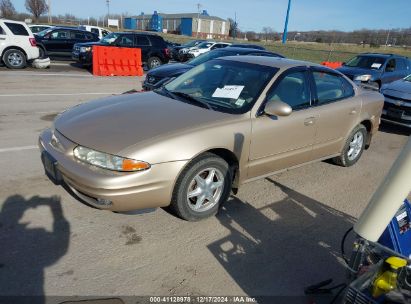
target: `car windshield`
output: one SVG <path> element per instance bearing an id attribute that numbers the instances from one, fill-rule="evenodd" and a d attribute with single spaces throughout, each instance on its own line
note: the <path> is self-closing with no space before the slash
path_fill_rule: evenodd
<path id="1" fill-rule="evenodd" d="M 411 74 L 409 75 L 403 79 L 406 81 L 411 82 Z"/>
<path id="2" fill-rule="evenodd" d="M 214 110 L 234 114 L 242 114 L 248 112 L 252 107 L 263 90 L 278 70 L 276 68 L 243 62 L 219 59 L 215 59 L 199 65 L 175 79 L 166 85 L 163 90 L 171 95 L 188 96 L 199 101 L 195 104 L 200 106 L 199 102 L 205 103 Z"/>
<path id="3" fill-rule="evenodd" d="M 368 69 L 373 69 L 377 70 L 381 68 L 384 64 L 386 60 L 384 57 L 370 56 L 357 56 L 349 60 L 345 65 L 345 66 L 352 67 Z"/>
<path id="4" fill-rule="evenodd" d="M 45 29 L 35 34 L 38 36 L 43 37 L 47 34 L 53 30 L 50 28 L 46 28 L 48 29 Z"/>
<path id="5" fill-rule="evenodd" d="M 217 50 L 213 50 L 215 51 L 208 52 L 201 55 L 192 59 L 186 63 L 195 66 L 199 65 L 212 59 L 225 56 L 236 55 L 236 53 L 234 52 L 225 51 Z"/>
<path id="6" fill-rule="evenodd" d="M 111 33 L 107 35 L 100 40 L 100 43 L 104 44 L 109 45 L 113 44 L 117 39 L 119 36 L 119 34 L 117 33 Z"/>
<path id="7" fill-rule="evenodd" d="M 199 44 L 198 43 L 197 48 L 201 49 L 205 49 L 210 47 L 213 43 L 205 42 Z"/>

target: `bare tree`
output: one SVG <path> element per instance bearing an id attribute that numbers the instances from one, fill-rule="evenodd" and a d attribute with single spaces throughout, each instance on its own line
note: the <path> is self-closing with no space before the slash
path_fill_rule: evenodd
<path id="1" fill-rule="evenodd" d="M 274 30 L 270 27 L 263 27 L 262 31 L 263 31 L 265 38 L 266 42 L 269 39 L 273 39 Z"/>
<path id="2" fill-rule="evenodd" d="M 9 0 L 0 0 L 0 16 L 4 18 L 12 18 L 16 13 L 16 11 L 11 1 Z"/>
<path id="3" fill-rule="evenodd" d="M 33 14 L 35 20 L 37 20 L 40 16 L 48 11 L 48 8 L 46 3 L 45 0 L 26 0 L 25 5 L 26 8 L 29 12 Z"/>

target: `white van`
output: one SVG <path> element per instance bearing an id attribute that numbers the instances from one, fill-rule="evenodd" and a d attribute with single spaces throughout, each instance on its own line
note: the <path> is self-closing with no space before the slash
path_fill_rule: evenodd
<path id="1" fill-rule="evenodd" d="M 98 35 L 99 39 L 101 39 L 110 33 L 112 32 L 108 30 L 107 29 L 95 26 L 86 25 L 82 25 L 78 27 L 80 28 L 79 29 L 85 30 L 93 33 L 97 35 Z"/>
<path id="2" fill-rule="evenodd" d="M 29 27 L 23 22 L 4 19 L 0 19 L 0 60 L 9 68 L 20 69 L 26 67 L 28 61 L 30 61 L 39 58 L 39 50 L 36 45 L 36 41 Z"/>

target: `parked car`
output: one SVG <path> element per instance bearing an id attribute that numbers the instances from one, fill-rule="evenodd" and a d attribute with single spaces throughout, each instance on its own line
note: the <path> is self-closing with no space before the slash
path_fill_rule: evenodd
<path id="1" fill-rule="evenodd" d="M 263 46 L 254 44 L 246 44 L 241 43 L 237 44 L 232 44 L 228 47 L 233 47 L 246 48 L 250 48 L 262 50 L 266 50 L 265 49 Z"/>
<path id="2" fill-rule="evenodd" d="M 171 55 L 172 59 L 178 61 L 182 62 L 187 60 L 187 54 L 190 49 L 190 48 L 194 47 L 203 42 L 207 40 L 192 40 L 194 41 L 190 41 L 182 45 L 171 48 Z"/>
<path id="3" fill-rule="evenodd" d="M 382 86 L 381 91 L 385 98 L 384 108 L 382 114 L 382 120 L 390 123 L 407 127 L 411 129 L 411 74 L 403 79 L 395 81 L 389 84 Z"/>
<path id="4" fill-rule="evenodd" d="M 6 19 L 0 19 L 0 55 L 1 53 L 0 61 L 4 63 L 8 68 L 19 69 L 26 67 L 27 62 L 39 58 L 39 50 L 36 45 L 36 41 L 29 27 L 25 23 Z"/>
<path id="5" fill-rule="evenodd" d="M 247 55 L 278 57 L 283 58 L 283 56 L 279 54 L 255 49 L 239 48 L 228 47 L 226 48 L 213 50 L 198 57 L 194 58 L 186 63 L 173 63 L 161 66 L 154 69 L 148 72 L 144 81 L 143 86 L 143 90 L 152 90 L 160 87 L 166 82 L 172 78 L 177 77 L 191 69 L 203 63 L 215 58 L 228 56 Z"/>
<path id="6" fill-rule="evenodd" d="M 149 33 L 127 32 L 120 32 L 116 33 L 111 33 L 98 42 L 88 43 L 79 43 L 74 46 L 72 53 L 72 58 L 83 65 L 92 65 L 92 47 L 96 45 L 121 47 L 136 48 L 140 48 L 142 52 L 142 58 L 143 64 L 147 65 L 148 69 L 151 69 L 165 63 L 168 63 L 169 59 L 169 50 L 165 41 L 161 36 Z"/>
<path id="7" fill-rule="evenodd" d="M 343 64 L 343 66 L 337 69 L 351 79 L 358 82 L 367 83 L 379 88 L 384 84 L 403 78 L 411 73 L 411 63 L 407 57 L 391 54 L 369 53 L 363 53 L 351 59 L 347 62 Z"/>
<path id="8" fill-rule="evenodd" d="M 101 39 L 106 36 L 110 33 L 112 32 L 108 30 L 107 29 L 96 26 L 86 25 L 82 25 L 78 27 L 80 28 L 79 29 L 91 32 L 98 36 L 99 39 Z"/>
<path id="9" fill-rule="evenodd" d="M 33 34 L 35 34 L 42 31 L 53 27 L 54 26 L 48 25 L 41 25 L 35 24 L 31 24 L 29 25 L 28 25 L 31 30 Z"/>
<path id="10" fill-rule="evenodd" d="M 219 42 L 203 42 L 194 47 L 190 48 L 187 55 L 188 58 L 196 57 L 200 55 L 215 49 L 224 48 L 230 45 L 231 45 L 231 43 Z"/>
<path id="11" fill-rule="evenodd" d="M 87 31 L 69 27 L 53 27 L 45 30 L 36 34 L 35 36 L 38 46 L 40 50 L 40 57 L 44 57 L 50 55 L 70 56 L 73 48 L 74 44 L 82 42 L 95 42 L 100 40 L 97 35 Z"/>
<path id="12" fill-rule="evenodd" d="M 226 201 L 232 189 L 236 191 L 241 184 L 270 175 L 281 170 L 317 160 L 333 158 L 337 164 L 348 167 L 356 163 L 378 129 L 384 98 L 379 92 L 361 89 L 337 71 L 311 63 L 263 56 L 229 56 L 208 61 L 183 74 L 160 89 L 150 92 L 119 95 L 79 105 L 59 115 L 51 128 L 40 134 L 39 145 L 46 174 L 56 183 L 65 183 L 80 199 L 97 208 L 120 211 L 167 206 L 183 219 L 195 221 L 216 214 L 220 205 Z"/>

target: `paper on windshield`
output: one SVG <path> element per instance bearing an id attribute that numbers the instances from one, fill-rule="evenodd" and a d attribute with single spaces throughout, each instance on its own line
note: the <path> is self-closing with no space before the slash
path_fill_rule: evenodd
<path id="1" fill-rule="evenodd" d="M 371 68 L 379 69 L 380 68 L 382 64 L 380 63 L 373 63 L 371 66 Z"/>
<path id="2" fill-rule="evenodd" d="M 240 95 L 242 91 L 244 88 L 244 86 L 238 85 L 227 85 L 222 88 L 217 88 L 213 94 L 212 97 L 218 98 L 237 99 Z"/>

